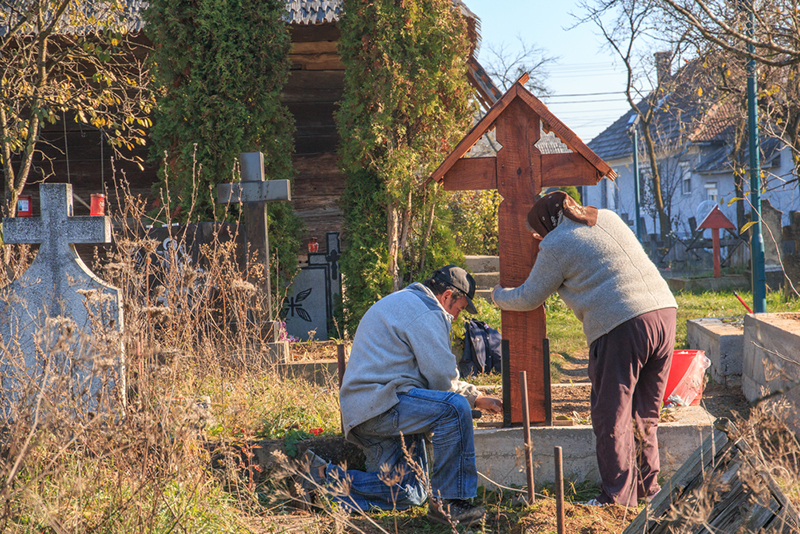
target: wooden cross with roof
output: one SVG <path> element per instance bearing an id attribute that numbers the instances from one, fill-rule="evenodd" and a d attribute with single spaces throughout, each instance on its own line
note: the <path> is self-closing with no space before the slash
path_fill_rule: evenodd
<path id="1" fill-rule="evenodd" d="M 447 190 L 480 190 L 497 189 L 503 199 L 499 207 L 499 241 L 500 283 L 505 287 L 514 287 L 522 284 L 528 276 L 538 253 L 538 243 L 533 239 L 525 221 L 528 212 L 544 187 L 595 185 L 605 176 L 613 180 L 617 173 L 590 149 L 539 100 L 523 86 L 528 78 L 527 73 L 495 102 L 484 117 L 462 140 L 425 183 L 435 180 Z M 510 368 L 504 371 L 504 391 L 510 391 L 510 406 L 503 406 L 513 425 L 523 421 L 520 387 L 518 377 L 520 371 L 527 371 L 530 423 L 551 423 L 549 369 L 545 372 L 544 340 L 546 336 L 545 310 L 541 307 L 531 312 L 503 311 L 501 316 L 503 340 L 509 340 Z M 496 139 L 502 146 L 495 157 L 463 158 L 479 139 L 492 128 L 496 128 Z M 551 132 L 570 149 L 571 153 L 543 154 L 536 146 L 542 131 Z"/>

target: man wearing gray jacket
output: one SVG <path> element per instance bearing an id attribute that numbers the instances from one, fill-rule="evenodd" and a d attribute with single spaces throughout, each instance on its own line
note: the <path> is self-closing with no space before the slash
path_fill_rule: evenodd
<path id="1" fill-rule="evenodd" d="M 428 497 L 423 479 L 429 471 L 423 436 L 431 435 L 434 456 L 430 483 L 431 491 L 428 518 L 436 523 L 468 525 L 482 518 L 486 510 L 467 501 L 478 494 L 472 418 L 472 407 L 497 413 L 503 410 L 499 400 L 481 395 L 475 387 L 460 380 L 450 341 L 451 323 L 463 309 L 476 313 L 472 300 L 475 290 L 475 280 L 462 268 L 450 265 L 437 270 L 429 279 L 382 298 L 367 311 L 357 329 L 340 392 L 340 402 L 346 439 L 363 447 L 367 461 L 367 472 L 344 470 L 332 464 L 316 465 L 324 480 L 349 479 L 349 494 L 336 499 L 349 510 L 402 509 L 423 504 Z"/>

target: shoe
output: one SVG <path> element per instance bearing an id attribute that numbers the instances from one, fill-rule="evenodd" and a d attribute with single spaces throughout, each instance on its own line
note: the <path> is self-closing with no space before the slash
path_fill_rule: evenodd
<path id="1" fill-rule="evenodd" d="M 583 504 L 587 506 L 605 506 L 605 504 L 600 502 L 597 498 L 593 498 L 583 503 Z"/>
<path id="2" fill-rule="evenodd" d="M 311 489 L 315 486 L 321 486 L 325 484 L 327 467 L 329 463 L 310 450 L 306 450 L 304 454 L 298 459 L 300 470 L 303 474 L 308 474 L 311 480 L 304 480 L 304 488 Z"/>
<path id="3" fill-rule="evenodd" d="M 427 514 L 427 518 L 434 523 L 445 525 L 458 525 L 469 526 L 481 520 L 485 515 L 486 511 L 484 507 L 473 505 L 464 500 L 452 499 L 430 499 Z"/>

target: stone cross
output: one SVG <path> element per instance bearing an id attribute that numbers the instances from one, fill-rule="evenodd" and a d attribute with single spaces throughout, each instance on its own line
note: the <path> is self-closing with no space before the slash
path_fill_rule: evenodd
<path id="1" fill-rule="evenodd" d="M 499 208 L 499 240 L 500 282 L 505 288 L 521 285 L 529 274 L 538 252 L 538 244 L 526 227 L 526 215 L 544 187 L 594 185 L 604 176 L 615 177 L 615 172 L 524 87 L 528 75 L 524 75 L 491 108 L 483 118 L 456 147 L 429 179 L 437 181 L 447 190 L 474 190 L 497 189 L 503 198 Z M 545 369 L 544 341 L 546 328 L 544 308 L 540 307 L 530 312 L 503 311 L 501 317 L 503 338 L 509 341 L 510 358 L 509 373 L 504 369 L 504 376 L 517 377 L 522 370 L 527 372 L 530 423 L 546 423 L 550 417 L 549 369 Z M 495 157 L 462 158 L 481 137 L 492 128 L 496 128 L 496 139 L 502 146 Z M 503 388 L 510 388 L 510 406 L 504 406 L 504 410 L 510 410 L 511 424 L 522 423 L 522 398 L 519 382 L 514 378 Z M 542 131 L 552 132 L 573 152 L 556 154 L 542 154 L 536 146 Z"/>
<path id="2" fill-rule="evenodd" d="M 217 203 L 221 204 L 242 203 L 246 228 L 246 260 L 248 265 L 255 252 L 257 262 L 265 266 L 265 286 L 263 290 L 266 296 L 267 312 L 270 320 L 274 319 L 271 294 L 268 230 L 266 203 L 276 201 L 291 201 L 290 184 L 288 180 L 265 180 L 264 165 L 264 155 L 260 152 L 240 153 L 241 173 L 241 182 L 220 184 L 217 188 Z"/>
<path id="3" fill-rule="evenodd" d="M 109 373 L 99 373 L 101 366 L 108 371 L 108 365 L 99 365 L 93 357 L 104 358 L 107 364 L 109 353 L 119 360 L 114 363 L 120 383 L 124 384 L 121 336 L 123 321 L 120 290 L 104 282 L 91 272 L 76 253 L 74 243 L 90 244 L 111 243 L 111 217 L 73 216 L 72 185 L 62 184 L 40 184 L 41 216 L 26 218 L 5 218 L 3 224 L 3 239 L 6 244 L 40 244 L 34 261 L 20 278 L 1 289 L 3 313 L 0 319 L 0 335 L 3 345 L 4 403 L 15 397 L 7 392 L 20 385 L 21 371 L 33 378 L 43 372 L 44 360 L 53 359 L 57 337 L 66 333 L 70 349 L 76 362 L 79 354 L 86 366 L 78 370 L 72 362 L 78 383 L 89 381 L 88 390 L 90 397 L 95 397 L 103 384 L 113 385 L 113 377 L 109 380 Z M 24 368 L 8 360 L 17 342 L 24 361 Z M 60 319 L 73 321 L 78 331 L 58 326 Z M 96 344 L 102 339 L 114 344 L 105 351 Z M 124 386 L 116 393 L 124 400 Z"/>

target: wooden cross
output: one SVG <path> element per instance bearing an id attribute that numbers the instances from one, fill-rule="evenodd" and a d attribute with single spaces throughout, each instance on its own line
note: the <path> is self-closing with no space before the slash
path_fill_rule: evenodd
<path id="1" fill-rule="evenodd" d="M 252 255 L 255 254 L 257 262 L 265 266 L 265 290 L 268 316 L 270 320 L 274 319 L 271 294 L 268 229 L 266 203 L 276 201 L 290 201 L 291 197 L 289 180 L 265 180 L 264 171 L 264 158 L 262 152 L 240 153 L 241 173 L 241 182 L 220 184 L 217 187 L 217 204 L 242 203 L 246 228 L 245 237 L 246 245 L 245 249 L 248 267 Z"/>
<path id="2" fill-rule="evenodd" d="M 594 185 L 604 176 L 614 179 L 616 173 L 524 87 L 526 75 L 519 80 L 492 106 L 484 117 L 466 136 L 425 183 L 435 180 L 447 190 L 476 190 L 497 189 L 503 199 L 499 209 L 499 239 L 500 283 L 505 287 L 514 287 L 522 284 L 528 276 L 538 253 L 538 245 L 526 227 L 526 215 L 544 187 Z M 514 378 L 522 371 L 527 372 L 530 423 L 546 423 L 549 416 L 549 374 L 545 375 L 543 342 L 546 337 L 545 310 L 541 307 L 530 312 L 503 311 L 501 317 L 503 338 L 509 341 L 510 363 L 508 373 L 505 369 L 503 375 L 513 377 L 509 384 L 503 383 L 503 388 L 510 388 L 511 424 L 522 423 L 522 406 L 520 386 Z M 495 157 L 462 158 L 483 135 L 492 128 L 496 128 L 496 139 L 502 146 Z M 536 146 L 542 129 L 553 132 L 573 152 L 560 154 L 542 154 Z"/>
<path id="3" fill-rule="evenodd" d="M 722 212 L 716 204 L 714 207 L 704 219 L 697 228 L 701 230 L 708 229 L 712 229 L 713 261 L 713 267 L 714 277 L 718 278 L 721 277 L 720 246 L 720 237 L 719 230 L 724 229 L 737 230 L 733 224 Z"/>

